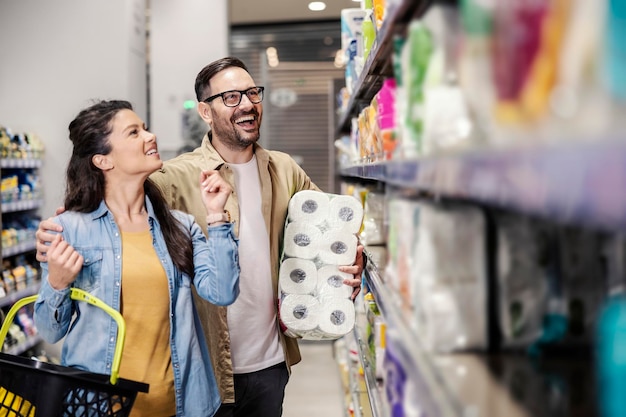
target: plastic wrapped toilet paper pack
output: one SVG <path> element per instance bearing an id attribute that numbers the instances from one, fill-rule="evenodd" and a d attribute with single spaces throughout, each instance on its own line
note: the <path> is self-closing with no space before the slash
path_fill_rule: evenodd
<path id="1" fill-rule="evenodd" d="M 358 241 L 356 234 L 360 230 L 363 218 L 363 209 L 360 201 L 352 196 L 344 196 L 324 193 L 320 191 L 306 190 L 294 194 L 289 202 L 284 234 L 283 249 L 279 274 L 278 297 L 280 305 L 279 313 L 286 335 L 311 340 L 334 340 L 348 333 L 354 327 L 354 306 L 351 297 L 353 287 L 343 284 L 344 279 L 353 279 L 352 275 L 339 271 L 338 265 L 353 265 L 356 257 Z"/>

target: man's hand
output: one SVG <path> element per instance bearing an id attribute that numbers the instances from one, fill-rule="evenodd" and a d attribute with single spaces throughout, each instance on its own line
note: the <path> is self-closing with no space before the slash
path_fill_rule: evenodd
<path id="1" fill-rule="evenodd" d="M 49 246 L 57 234 L 63 231 L 63 227 L 52 221 L 52 217 L 41 221 L 36 232 L 36 259 L 40 262 L 47 262 L 47 254 Z M 62 207 L 58 207 L 54 215 L 59 215 L 66 210 Z M 50 231 L 56 232 L 58 233 L 50 233 Z"/>
<path id="2" fill-rule="evenodd" d="M 48 282 L 54 289 L 59 290 L 67 288 L 75 280 L 83 265 L 84 259 L 76 250 L 63 239 L 61 234 L 57 234 L 47 248 L 48 269 L 49 273 L 48 278 Z"/>
<path id="3" fill-rule="evenodd" d="M 354 289 L 350 299 L 354 300 L 359 293 L 361 289 L 361 275 L 363 271 L 365 263 L 365 256 L 363 252 L 364 246 L 360 244 L 357 247 L 356 256 L 354 264 L 350 266 L 339 266 L 339 270 L 343 272 L 348 273 L 353 275 L 353 279 L 346 279 L 343 283 L 350 286 L 354 287 Z"/>

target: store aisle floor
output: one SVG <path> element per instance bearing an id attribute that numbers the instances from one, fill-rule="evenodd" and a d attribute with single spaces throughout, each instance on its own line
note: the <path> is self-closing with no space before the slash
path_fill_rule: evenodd
<path id="1" fill-rule="evenodd" d="M 333 342 L 328 341 L 299 341 L 302 357 L 302 361 L 292 368 L 292 374 L 286 389 L 283 417 L 344 417 L 346 414 L 344 410 L 344 397 L 338 365 L 333 355 Z"/>

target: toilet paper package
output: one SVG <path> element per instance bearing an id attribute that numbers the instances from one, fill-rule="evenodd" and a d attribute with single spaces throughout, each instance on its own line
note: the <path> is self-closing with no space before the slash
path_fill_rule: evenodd
<path id="1" fill-rule="evenodd" d="M 352 275 L 339 270 L 340 265 L 352 265 L 355 261 L 358 242 L 357 234 L 361 228 L 363 217 L 363 207 L 360 201 L 353 196 L 330 194 L 319 191 L 305 190 L 294 194 L 289 202 L 286 219 L 282 255 L 279 273 L 278 297 L 280 318 L 287 335 L 310 340 L 334 340 L 350 332 L 354 325 L 354 306 L 351 297 L 354 288 L 343 283 L 347 279 L 353 279 Z"/>

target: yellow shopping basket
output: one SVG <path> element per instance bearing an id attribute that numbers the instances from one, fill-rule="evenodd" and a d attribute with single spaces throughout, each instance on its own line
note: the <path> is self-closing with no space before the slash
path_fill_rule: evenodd
<path id="1" fill-rule="evenodd" d="M 119 370 L 125 335 L 125 323 L 121 314 L 96 297 L 80 289 L 71 288 L 71 299 L 89 303 L 102 309 L 114 318 L 118 326 L 117 341 L 111 375 L 98 374 L 8 354 L 0 353 L 0 417 L 99 417 L 103 416 L 122 417 L 129 415 L 138 392 L 148 392 L 149 385 L 119 378 Z M 35 301 L 38 296 L 34 295 L 17 301 L 9 311 L 0 330 L 0 346 L 4 345 L 4 340 L 16 314 L 21 307 Z"/>

